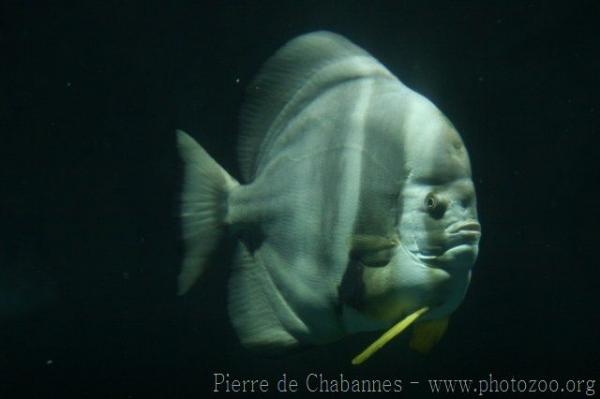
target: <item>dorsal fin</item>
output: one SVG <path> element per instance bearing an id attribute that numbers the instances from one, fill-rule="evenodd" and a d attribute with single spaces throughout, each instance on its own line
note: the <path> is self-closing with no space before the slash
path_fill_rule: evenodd
<path id="1" fill-rule="evenodd" d="M 286 121 L 295 112 L 298 104 L 302 104 L 328 87 L 347 80 L 370 76 L 383 76 L 393 79 L 393 75 L 366 52 L 353 44 L 342 36 L 327 31 L 320 31 L 303 35 L 293 39 L 276 52 L 264 65 L 257 76 L 247 89 L 246 98 L 240 117 L 240 136 L 238 152 L 241 171 L 246 182 L 251 181 L 254 177 L 259 161 L 258 157 L 280 130 L 277 125 L 278 120 Z M 328 67 L 336 65 L 327 71 Z"/>

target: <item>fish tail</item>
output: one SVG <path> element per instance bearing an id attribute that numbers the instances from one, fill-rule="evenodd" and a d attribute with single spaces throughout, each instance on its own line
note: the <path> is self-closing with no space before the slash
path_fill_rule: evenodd
<path id="1" fill-rule="evenodd" d="M 177 147 L 183 162 L 183 184 L 181 196 L 181 217 L 182 235 L 184 243 L 184 253 L 181 272 L 178 277 L 178 295 L 184 295 L 202 274 L 207 267 L 206 263 L 209 256 L 216 247 L 226 227 L 225 220 L 227 199 L 232 189 L 239 185 L 195 140 L 183 131 L 177 130 Z"/>

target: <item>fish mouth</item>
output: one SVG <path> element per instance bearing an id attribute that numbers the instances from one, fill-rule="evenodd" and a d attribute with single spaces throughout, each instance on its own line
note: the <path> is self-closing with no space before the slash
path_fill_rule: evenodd
<path id="1" fill-rule="evenodd" d="M 481 225 L 477 222 L 473 220 L 468 220 L 470 221 L 461 222 L 453 224 L 445 231 L 450 235 L 455 234 L 474 234 L 476 233 L 481 234 Z"/>
<path id="2" fill-rule="evenodd" d="M 448 247 L 451 248 L 465 244 L 470 244 L 475 245 L 478 243 L 481 236 L 481 227 L 478 222 L 472 220 L 464 222 L 456 223 L 445 230 L 448 242 Z"/>
<path id="3" fill-rule="evenodd" d="M 467 221 L 454 223 L 447 228 L 445 232 L 445 243 L 441 245 L 428 248 L 420 248 L 418 253 L 416 254 L 417 258 L 423 262 L 438 266 L 443 263 L 456 260 L 460 257 L 469 258 L 473 258 L 477 252 L 477 248 L 481 235 L 481 226 L 476 220 L 469 220 Z M 464 264 L 469 262 L 460 262 Z"/>

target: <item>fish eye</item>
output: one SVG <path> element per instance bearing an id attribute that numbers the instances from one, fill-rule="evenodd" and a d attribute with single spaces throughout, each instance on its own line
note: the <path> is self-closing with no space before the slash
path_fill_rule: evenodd
<path id="1" fill-rule="evenodd" d="M 446 209 L 445 203 L 438 198 L 434 193 L 430 193 L 425 197 L 424 204 L 427 211 L 433 218 L 437 219 L 441 218 L 444 214 Z"/>

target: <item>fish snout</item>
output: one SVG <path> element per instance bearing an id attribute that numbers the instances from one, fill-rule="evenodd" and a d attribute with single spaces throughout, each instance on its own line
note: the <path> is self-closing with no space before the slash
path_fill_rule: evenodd
<path id="1" fill-rule="evenodd" d="M 451 235 L 456 234 L 472 234 L 481 235 L 481 225 L 477 221 L 473 220 L 469 220 L 462 222 L 458 222 L 451 225 L 446 229 L 446 233 Z"/>
<path id="2" fill-rule="evenodd" d="M 466 244 L 471 245 L 477 245 L 481 237 L 481 226 L 475 219 L 470 219 L 468 220 L 454 223 L 447 228 L 445 232 L 450 247 Z"/>

